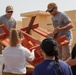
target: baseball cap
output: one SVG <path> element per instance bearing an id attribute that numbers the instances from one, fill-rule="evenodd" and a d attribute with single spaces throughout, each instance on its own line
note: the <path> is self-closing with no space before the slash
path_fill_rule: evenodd
<path id="1" fill-rule="evenodd" d="M 11 6 L 7 6 L 6 9 L 6 11 L 13 11 L 13 7 Z"/>
<path id="2" fill-rule="evenodd" d="M 53 50 L 57 50 L 58 46 L 57 48 L 57 42 L 52 38 L 47 38 L 43 40 L 40 46 L 42 50 L 50 52 L 53 52 Z"/>
<path id="3" fill-rule="evenodd" d="M 50 11 L 55 7 L 57 7 L 57 5 L 53 2 L 52 2 L 48 4 L 46 12 L 49 11 Z"/>

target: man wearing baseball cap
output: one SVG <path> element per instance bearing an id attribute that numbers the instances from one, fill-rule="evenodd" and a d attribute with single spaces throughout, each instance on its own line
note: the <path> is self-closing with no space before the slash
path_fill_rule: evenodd
<path id="1" fill-rule="evenodd" d="M 13 7 L 9 5 L 10 6 L 7 6 L 5 10 L 6 14 L 2 15 L 0 18 L 0 25 L 4 24 L 5 27 L 9 30 L 11 30 L 11 28 L 16 28 L 16 22 L 14 18 L 12 16 L 14 11 Z M 0 33 L 2 33 L 1 30 Z"/>
<path id="2" fill-rule="evenodd" d="M 13 12 L 14 10 L 12 6 L 7 6 L 6 8 L 6 12 L 11 11 Z"/>
<path id="3" fill-rule="evenodd" d="M 71 30 L 73 27 L 70 19 L 66 14 L 59 11 L 58 12 L 58 7 L 56 3 L 52 2 L 47 5 L 47 8 L 46 12 L 49 12 L 52 16 L 52 21 L 54 28 L 53 34 L 48 34 L 52 37 L 55 38 L 55 39 L 65 35 L 67 39 L 69 42 L 70 43 L 62 46 L 58 44 L 59 48 L 58 52 L 59 58 L 63 60 L 67 60 L 70 56 L 71 52 L 71 48 L 72 38 L 72 31 Z"/>
<path id="4" fill-rule="evenodd" d="M 0 25 L 2 25 L 3 24 L 10 32 L 11 28 L 16 28 L 16 22 L 14 18 L 12 16 L 14 11 L 13 7 L 9 5 L 9 6 L 6 7 L 5 11 L 6 13 L 4 15 L 0 16 Z M 4 32 L 0 27 L 0 34 L 4 33 Z M 1 50 L 1 42 L 0 44 L 0 52 Z"/>
<path id="5" fill-rule="evenodd" d="M 49 3 L 47 7 L 47 10 L 45 11 L 49 11 L 48 12 L 53 10 L 56 6 L 57 7 L 58 6 L 54 3 Z"/>

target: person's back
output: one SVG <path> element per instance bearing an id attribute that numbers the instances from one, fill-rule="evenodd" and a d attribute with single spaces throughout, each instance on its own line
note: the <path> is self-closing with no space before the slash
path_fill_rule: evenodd
<path id="1" fill-rule="evenodd" d="M 34 70 L 33 75 L 72 75 L 72 73 L 71 69 L 68 65 L 68 64 L 61 60 L 58 60 L 58 51 L 57 53 L 58 47 L 56 41 L 52 38 L 47 38 L 43 40 L 41 44 L 42 45 L 40 45 L 42 50 L 41 50 L 44 57 L 44 61 L 39 64 L 35 66 Z"/>
<path id="2" fill-rule="evenodd" d="M 5 48 L 3 53 L 4 61 L 4 65 L 3 74 L 6 75 L 13 75 L 11 74 L 16 75 L 16 74 L 19 75 L 17 74 L 21 75 L 25 75 L 26 73 L 26 60 L 30 61 L 34 60 L 34 50 L 31 52 L 26 48 L 21 45 L 20 42 L 20 41 L 17 29 L 12 29 L 10 35 L 10 43 L 9 41 L 10 45 Z"/>
<path id="3" fill-rule="evenodd" d="M 35 67 L 34 74 L 32 75 L 59 75 L 59 73 L 57 65 L 55 60 L 44 60 L 44 61 Z M 71 70 L 67 64 L 61 60 L 59 60 L 61 72 L 62 72 L 62 75 L 72 75 Z M 37 73 L 37 71 L 38 71 L 38 72 Z"/>
<path id="4" fill-rule="evenodd" d="M 4 54 L 5 62 L 5 67 L 4 72 L 9 72 L 10 71 L 11 72 L 12 70 L 12 73 L 20 73 L 18 74 L 26 73 L 26 67 L 25 69 L 26 65 L 26 59 L 32 61 L 34 58 L 31 53 L 31 55 L 28 53 L 30 53 L 27 48 L 25 48 L 21 45 L 17 45 L 16 47 L 12 47 L 10 46 L 5 48 L 4 51 L 3 56 Z M 30 58 L 31 57 L 33 58 Z"/>

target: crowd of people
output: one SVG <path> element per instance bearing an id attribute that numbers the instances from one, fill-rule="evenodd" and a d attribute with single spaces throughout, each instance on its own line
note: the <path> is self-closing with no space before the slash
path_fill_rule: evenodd
<path id="1" fill-rule="evenodd" d="M 35 66 L 33 73 L 33 75 L 76 75 L 75 70 L 76 66 L 75 66 L 76 64 L 76 60 L 74 55 L 74 59 L 73 56 L 75 52 L 76 54 L 75 49 L 76 51 L 76 44 L 73 49 L 71 48 L 73 37 L 71 29 L 73 28 L 73 26 L 71 20 L 67 14 L 66 16 L 66 14 L 59 11 L 58 8 L 57 4 L 53 2 L 52 2 L 47 5 L 47 9 L 46 12 L 49 12 L 52 17 L 53 18 L 51 18 L 54 29 L 55 30 L 51 33 L 47 35 L 47 38 L 43 39 L 40 45 L 41 49 L 41 51 L 44 57 L 44 61 L 43 61 Z M 2 24 L 10 31 L 10 35 L 9 40 L 10 38 L 9 46 L 5 47 L 4 50 L 3 54 L 4 60 L 4 64 L 3 75 L 25 75 L 27 71 L 26 70 L 26 60 L 31 61 L 33 61 L 35 57 L 34 53 L 35 49 L 34 51 L 33 49 L 31 53 L 30 50 L 25 47 L 22 46 L 21 43 L 16 26 L 16 21 L 12 16 L 12 15 L 14 11 L 13 7 L 11 6 L 7 6 L 5 11 L 6 13 L 6 14 L 1 16 L 0 19 L 0 25 L 2 25 Z M 68 44 L 62 45 L 58 44 L 56 41 L 56 39 L 62 36 L 64 36 L 64 34 L 69 42 Z M 0 29 L 0 34 L 4 33 L 2 32 L 4 31 Z M 2 47 L 3 46 L 0 42 L 0 47 Z M 70 67 L 71 66 L 73 67 Z"/>

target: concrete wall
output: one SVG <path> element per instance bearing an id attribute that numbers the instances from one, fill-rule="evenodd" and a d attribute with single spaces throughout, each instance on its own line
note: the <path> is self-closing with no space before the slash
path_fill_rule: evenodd
<path id="1" fill-rule="evenodd" d="M 18 21 L 16 22 L 17 24 L 17 29 L 21 29 L 22 27 L 22 21 Z"/>

